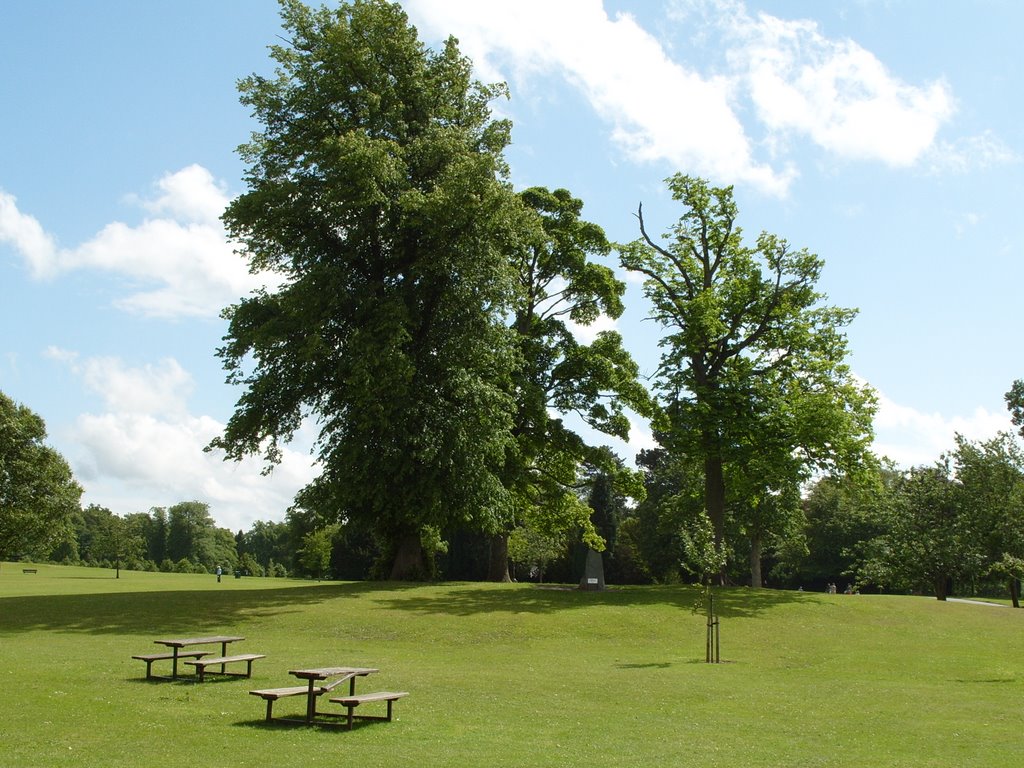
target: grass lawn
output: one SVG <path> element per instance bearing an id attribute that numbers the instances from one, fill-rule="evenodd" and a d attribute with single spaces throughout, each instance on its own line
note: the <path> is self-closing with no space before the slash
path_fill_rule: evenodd
<path id="1" fill-rule="evenodd" d="M 124 572 L 40 565 L 36 574 L 23 574 L 21 563 L 3 563 L 0 577 L 0 766 L 195 766 L 288 768 L 318 766 L 576 766 L 757 767 L 1006 766 L 1022 764 L 1024 610 L 913 597 L 832 595 L 747 589 L 722 590 L 715 599 L 720 608 L 723 665 L 704 665 L 704 617 L 692 611 L 697 592 L 687 587 L 626 587 L 600 593 L 493 584 L 392 585 L 262 579 Z M 358 724 L 353 731 L 264 724 L 265 704 L 248 689 L 294 685 L 289 668 L 325 665 L 374 666 L 382 672 L 360 681 L 358 690 L 407 690 L 410 696 L 395 703 L 396 722 Z M 215 677 L 209 682 L 146 682 L 144 664 L 130 655 L 160 651 L 156 637 L 237 634 L 248 638 L 228 651 L 265 653 L 251 680 Z M 305 700 L 293 697 L 276 703 L 275 714 L 299 714 Z"/>

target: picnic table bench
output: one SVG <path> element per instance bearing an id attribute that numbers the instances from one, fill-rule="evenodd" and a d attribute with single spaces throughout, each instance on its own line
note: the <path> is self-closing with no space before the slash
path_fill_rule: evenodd
<path id="1" fill-rule="evenodd" d="M 36 568 L 23 568 L 22 570 L 23 574 L 35 574 L 38 572 Z"/>
<path id="2" fill-rule="evenodd" d="M 409 692 L 396 692 L 382 691 L 364 694 L 329 698 L 330 702 L 341 704 L 347 709 L 347 729 L 351 730 L 353 725 L 354 713 L 355 708 L 361 704 L 369 702 L 387 701 L 387 716 L 365 715 L 359 715 L 360 719 L 392 721 L 393 703 L 398 699 L 407 696 Z"/>
<path id="3" fill-rule="evenodd" d="M 220 670 L 214 670 L 210 673 L 250 678 L 253 660 L 265 658 L 265 654 L 238 654 L 230 656 L 220 656 L 186 661 L 185 663 L 196 667 L 198 674 L 199 682 L 203 682 L 208 666 L 220 666 Z M 247 664 L 246 673 L 226 671 L 226 664 L 244 662 Z"/>

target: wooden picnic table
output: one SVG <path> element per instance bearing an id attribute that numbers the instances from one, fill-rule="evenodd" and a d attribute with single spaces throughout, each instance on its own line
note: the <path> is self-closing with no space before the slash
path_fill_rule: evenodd
<path id="1" fill-rule="evenodd" d="M 349 696 L 354 695 L 356 678 L 380 672 L 375 668 L 335 667 L 316 668 L 289 670 L 289 674 L 308 681 L 306 722 L 312 723 L 316 714 L 316 700 L 318 696 L 333 689 L 345 680 L 349 680 Z M 321 686 L 316 684 L 336 677 L 327 686 Z"/>
<path id="2" fill-rule="evenodd" d="M 227 656 L 227 647 L 229 643 L 245 640 L 245 637 L 237 636 L 215 635 L 215 636 L 183 638 L 157 639 L 153 642 L 172 648 L 172 679 L 178 679 L 178 668 L 177 663 L 180 650 L 187 647 L 200 645 L 221 644 L 221 656 Z"/>

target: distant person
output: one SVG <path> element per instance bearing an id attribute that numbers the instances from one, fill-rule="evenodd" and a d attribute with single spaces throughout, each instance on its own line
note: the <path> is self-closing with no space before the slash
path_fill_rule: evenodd
<path id="1" fill-rule="evenodd" d="M 217 582 L 220 583 L 221 581 L 222 574 L 222 570 L 221 566 L 217 565 L 216 570 Z"/>

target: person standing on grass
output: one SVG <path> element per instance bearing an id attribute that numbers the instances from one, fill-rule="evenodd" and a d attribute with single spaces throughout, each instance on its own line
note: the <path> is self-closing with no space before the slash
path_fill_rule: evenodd
<path id="1" fill-rule="evenodd" d="M 221 566 L 217 565 L 216 570 L 217 582 L 219 583 L 221 582 L 222 570 Z"/>

